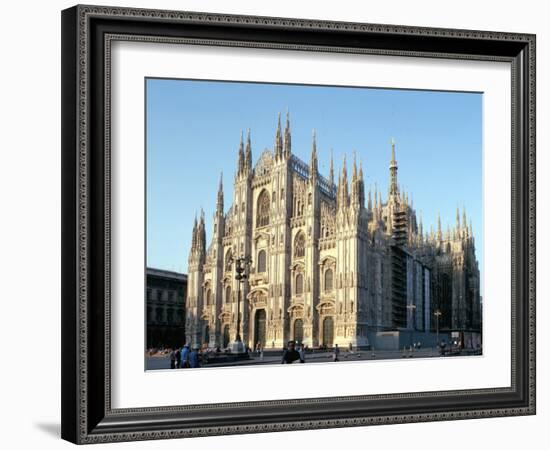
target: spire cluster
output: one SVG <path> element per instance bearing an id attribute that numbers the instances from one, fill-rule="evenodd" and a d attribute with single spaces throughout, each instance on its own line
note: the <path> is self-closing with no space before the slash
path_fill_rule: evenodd
<path id="1" fill-rule="evenodd" d="M 438 214 L 436 230 L 425 235 L 421 218 L 417 224 L 412 197 L 403 187 L 398 184 L 398 165 L 396 155 L 396 141 L 392 138 L 390 142 L 391 146 L 391 155 L 389 165 L 389 185 L 387 202 L 383 203 L 381 192 L 375 182 L 374 193 L 370 187 L 366 200 L 363 169 L 361 161 L 357 162 L 355 151 L 353 153 L 353 162 L 351 168 L 351 181 L 348 177 L 346 155 L 344 155 L 342 165 L 338 172 L 338 180 L 335 184 L 335 172 L 332 148 L 331 150 L 328 183 L 335 191 L 337 211 L 349 208 L 356 210 L 366 209 L 370 221 L 374 222 L 373 227 L 377 229 L 386 221 L 385 231 L 392 235 L 394 224 L 394 214 L 407 214 L 406 231 L 410 245 L 416 245 L 425 241 L 441 242 L 447 239 L 459 239 L 473 237 L 472 226 L 468 224 L 466 213 L 464 207 L 461 215 L 458 207 L 456 213 L 456 222 L 453 228 L 446 231 L 442 230 L 441 218 Z M 291 140 L 290 115 L 287 109 L 284 130 L 282 125 L 281 114 L 278 114 L 273 152 L 275 161 L 285 161 L 291 158 Z M 237 176 L 252 177 L 252 162 L 251 134 L 248 128 L 245 143 L 242 131 L 238 151 Z M 309 168 L 309 182 L 316 184 L 320 176 L 318 169 L 317 131 L 313 130 Z M 220 186 L 218 192 L 217 211 L 223 211 L 223 197 L 222 180 L 220 177 Z M 198 236 L 201 225 L 197 223 L 194 233 Z"/>
<path id="2" fill-rule="evenodd" d="M 197 217 L 195 216 L 193 229 L 192 240 L 192 246 L 191 251 L 200 254 L 204 255 L 206 251 L 206 241 L 205 218 L 204 212 L 201 208 L 201 212 L 199 220 L 197 222 Z"/>

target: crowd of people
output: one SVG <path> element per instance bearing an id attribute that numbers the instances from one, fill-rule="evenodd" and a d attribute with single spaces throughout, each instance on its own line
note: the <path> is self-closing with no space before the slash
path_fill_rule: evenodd
<path id="1" fill-rule="evenodd" d="M 170 353 L 170 369 L 189 368 L 196 368 L 200 367 L 201 355 L 201 350 L 197 347 L 193 347 L 191 350 L 189 345 L 185 344 L 180 348 L 173 349 Z"/>
<path id="2" fill-rule="evenodd" d="M 219 348 L 214 348 L 195 346 L 192 347 L 186 343 L 181 347 L 168 350 L 171 369 L 196 368 L 207 362 L 209 358 L 222 353 L 228 353 L 228 348 L 224 351 Z M 281 359 L 281 364 L 291 364 L 295 362 L 306 363 L 306 354 L 309 349 L 305 345 L 297 343 L 293 340 L 289 340 L 283 351 Z M 254 350 L 258 359 L 263 360 L 264 352 L 264 348 L 259 341 Z M 331 352 L 332 361 L 337 362 L 340 356 L 340 349 L 336 343 Z M 245 345 L 245 353 L 252 354 L 253 350 L 249 347 Z M 349 352 L 353 352 L 350 344 Z"/>

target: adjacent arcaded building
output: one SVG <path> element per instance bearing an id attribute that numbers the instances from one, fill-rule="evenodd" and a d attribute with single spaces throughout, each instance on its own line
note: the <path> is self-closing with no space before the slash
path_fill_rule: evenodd
<path id="1" fill-rule="evenodd" d="M 391 148 L 389 192 L 384 197 L 377 189 L 366 196 L 362 166 L 353 160 L 349 174 L 345 159 L 335 182 L 332 158 L 327 179 L 318 172 L 316 138 L 313 134 L 309 166 L 292 153 L 290 124 L 288 114 L 284 131 L 279 118 L 273 150 L 264 150 L 254 166 L 249 132 L 246 143 L 241 139 L 238 153 L 232 205 L 225 211 L 221 178 L 215 209 L 211 241 L 207 244 L 204 215 L 195 220 L 188 269 L 188 293 L 186 303 L 186 338 L 189 343 L 225 347 L 237 336 L 237 311 L 240 311 L 240 334 L 245 344 L 253 347 L 259 341 L 266 347 L 280 348 L 291 338 L 309 345 L 367 346 L 378 332 L 390 330 L 406 330 L 430 331 L 436 327 L 434 312 L 440 311 L 438 329 L 480 331 L 479 273 L 472 230 L 464 213 L 461 221 L 457 210 L 456 227 L 443 233 L 439 222 L 437 230 L 425 234 L 407 193 L 400 191 L 397 178 L 398 167 L 393 142 Z M 237 285 L 234 257 L 251 257 L 248 279 Z"/>

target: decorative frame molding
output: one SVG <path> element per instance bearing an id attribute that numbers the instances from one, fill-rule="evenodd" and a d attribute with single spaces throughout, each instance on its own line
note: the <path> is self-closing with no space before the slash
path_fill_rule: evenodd
<path id="1" fill-rule="evenodd" d="M 91 6 L 76 6 L 62 12 L 62 387 L 62 438 L 80 444 L 91 443 L 323 428 L 535 414 L 535 35 L 524 34 L 295 19 Z M 110 394 L 110 114 L 110 45 L 115 40 L 245 47 L 310 51 L 498 61 L 510 62 L 512 66 L 512 383 L 509 388 L 482 389 L 395 394 L 126 409 L 112 409 Z"/>

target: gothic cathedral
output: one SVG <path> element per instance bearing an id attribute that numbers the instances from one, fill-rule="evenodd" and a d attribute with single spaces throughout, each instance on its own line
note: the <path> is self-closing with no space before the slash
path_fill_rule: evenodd
<path id="1" fill-rule="evenodd" d="M 290 122 L 287 114 L 284 132 L 279 118 L 273 151 L 265 150 L 253 167 L 250 131 L 246 142 L 240 142 L 232 206 L 225 212 L 221 178 L 214 217 L 211 243 L 207 247 L 204 213 L 195 221 L 189 258 L 188 291 L 186 302 L 186 340 L 190 344 L 225 348 L 239 335 L 244 343 L 252 348 L 259 342 L 266 348 L 282 348 L 290 338 L 310 347 L 339 345 L 363 348 L 371 344 L 381 332 L 412 329 L 419 332 L 433 332 L 436 326 L 441 330 L 481 331 L 480 278 L 473 233 L 464 210 L 461 218 L 458 209 L 454 228 L 442 232 L 440 218 L 436 231 L 425 232 L 408 195 L 398 187 L 395 145 L 392 141 L 389 169 L 389 191 L 385 200 L 377 189 L 366 197 L 362 166 L 352 161 L 350 182 L 345 158 L 336 184 L 332 159 L 327 179 L 318 172 L 316 139 L 313 135 L 309 166 L 292 153 Z M 236 259 L 245 256 L 250 258 L 245 280 L 236 280 Z"/>

